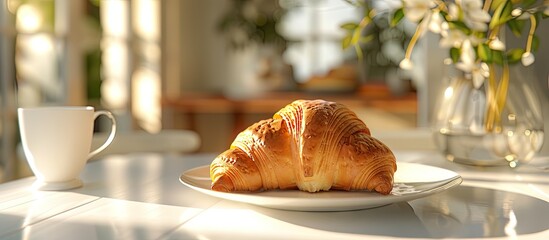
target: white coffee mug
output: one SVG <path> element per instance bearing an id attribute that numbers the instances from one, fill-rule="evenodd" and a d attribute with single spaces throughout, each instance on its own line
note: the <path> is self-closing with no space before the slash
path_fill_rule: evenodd
<path id="1" fill-rule="evenodd" d="M 95 111 L 93 107 L 87 106 L 62 106 L 58 107 L 18 108 L 18 115 L 22 146 L 30 167 L 36 178 L 34 187 L 40 190 L 63 190 L 83 186 L 79 176 L 89 158 L 103 150 L 113 141 L 116 131 L 116 121 L 112 113 L 105 111 Z M 101 115 L 106 115 L 111 121 L 111 132 L 105 143 L 98 148 L 90 152 L 95 119 Z"/>

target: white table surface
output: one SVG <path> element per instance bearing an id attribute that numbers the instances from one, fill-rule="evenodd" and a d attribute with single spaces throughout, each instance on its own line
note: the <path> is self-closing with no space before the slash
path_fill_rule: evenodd
<path id="1" fill-rule="evenodd" d="M 446 168 L 457 172 L 465 179 L 460 186 L 428 197 L 366 210 L 339 212 L 301 212 L 270 209 L 214 198 L 195 191 L 181 184 L 178 179 L 183 171 L 209 163 L 216 156 L 207 154 L 178 156 L 174 155 L 144 154 L 116 155 L 88 163 L 81 176 L 85 187 L 64 191 L 36 191 L 32 189 L 33 177 L 0 184 L 0 239 L 201 239 L 373 239 L 478 238 L 489 237 L 499 239 L 549 239 L 549 171 L 533 167 L 539 164 L 548 164 L 545 158 L 515 170 L 500 167 L 492 168 L 479 168 L 446 162 L 437 152 L 421 151 L 395 152 L 398 161 L 422 163 Z"/>

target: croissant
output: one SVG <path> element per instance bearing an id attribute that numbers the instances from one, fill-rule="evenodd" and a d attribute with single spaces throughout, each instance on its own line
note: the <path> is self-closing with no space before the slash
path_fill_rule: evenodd
<path id="1" fill-rule="evenodd" d="M 309 192 L 327 191 L 331 189 L 351 191 L 356 190 L 367 190 L 389 195 L 393 186 L 393 177 L 396 170 L 396 160 L 390 149 L 380 141 L 371 136 L 367 125 L 357 117 L 355 113 L 342 104 L 321 100 L 296 100 L 275 113 L 272 118 L 259 121 L 237 135 L 229 148 L 214 159 L 210 166 L 210 176 L 212 180 L 211 190 L 226 192 L 241 192 L 277 189 L 297 189 Z"/>

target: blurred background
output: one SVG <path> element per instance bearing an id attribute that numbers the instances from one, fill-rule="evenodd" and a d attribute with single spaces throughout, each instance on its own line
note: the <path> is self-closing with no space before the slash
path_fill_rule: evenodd
<path id="1" fill-rule="evenodd" d="M 404 55 L 404 47 L 416 26 L 403 24 L 400 28 L 389 28 L 387 22 L 382 20 L 369 27 L 364 34 L 371 35 L 370 41 L 363 47 L 363 58 L 358 61 L 355 49 L 342 49 L 342 41 L 346 31 L 339 26 L 347 22 L 359 21 L 365 10 L 345 0 L 24 0 L 1 0 L 0 9 L 0 182 L 15 179 L 25 175 L 25 162 L 18 159 L 16 151 L 19 140 L 16 111 L 17 107 L 57 105 L 88 105 L 112 111 L 117 118 L 120 132 L 145 131 L 153 134 L 165 129 L 186 129 L 195 131 L 202 137 L 199 152 L 218 153 L 226 149 L 237 133 L 258 120 L 271 117 L 274 112 L 295 99 L 323 99 L 341 102 L 354 110 L 371 129 L 373 133 L 410 133 L 429 128 L 431 113 L 446 72 L 443 61 L 448 51 L 438 48 L 438 39 L 429 36 L 420 42 L 414 53 L 415 68 L 411 71 L 404 71 L 396 67 Z M 549 47 L 546 43 L 549 36 L 548 29 L 539 29 L 541 45 L 534 65 L 544 107 L 548 104 Z M 377 9 L 390 8 L 395 1 L 373 1 Z M 98 120 L 97 131 L 109 128 Z"/>

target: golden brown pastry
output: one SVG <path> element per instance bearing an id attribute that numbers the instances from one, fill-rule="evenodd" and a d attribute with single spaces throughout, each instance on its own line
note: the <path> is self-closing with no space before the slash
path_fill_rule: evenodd
<path id="1" fill-rule="evenodd" d="M 210 173 L 213 190 L 226 192 L 245 191 L 255 191 L 275 189 L 297 189 L 310 192 L 326 191 L 331 189 L 344 190 L 365 190 L 376 191 L 383 194 L 389 194 L 393 186 L 393 178 L 396 167 L 395 157 L 389 148 L 370 135 L 370 131 L 354 112 L 341 104 L 320 100 L 297 100 L 278 111 L 273 118 L 257 122 L 238 135 L 228 150 L 220 154 L 210 165 Z"/>

